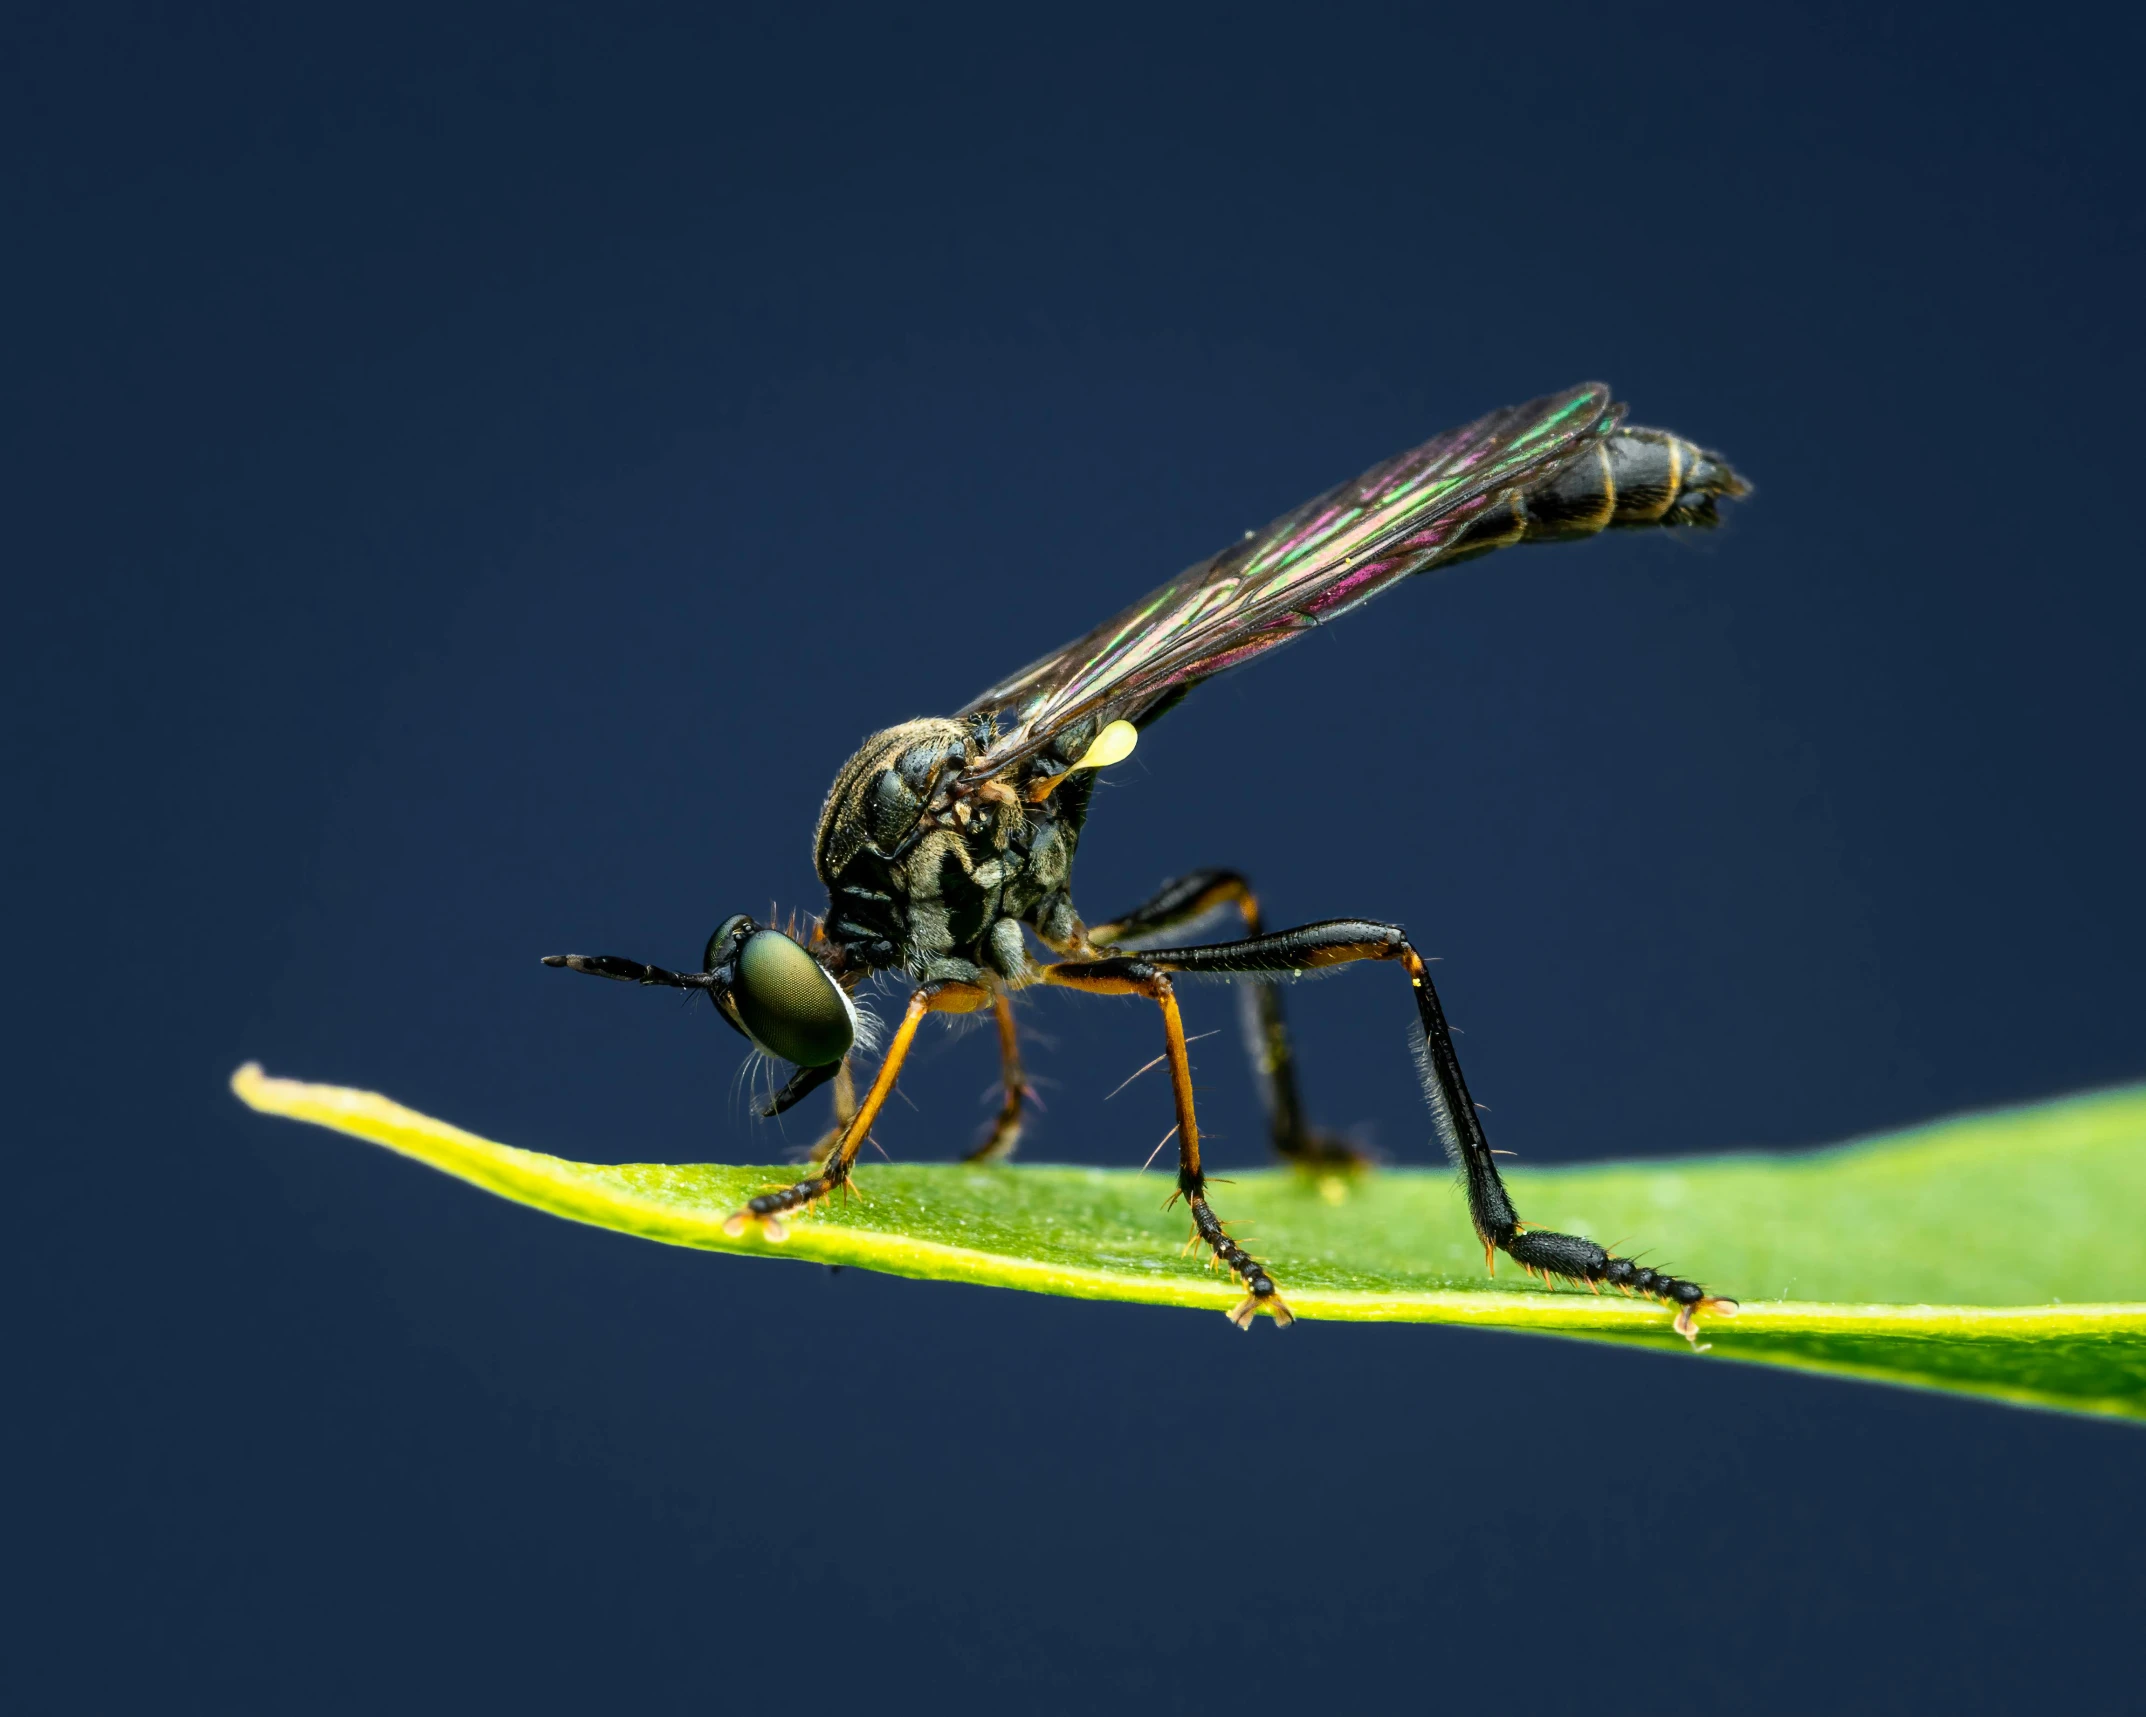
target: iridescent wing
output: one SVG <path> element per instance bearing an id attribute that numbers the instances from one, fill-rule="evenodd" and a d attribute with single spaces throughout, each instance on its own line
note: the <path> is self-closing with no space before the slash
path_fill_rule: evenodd
<path id="1" fill-rule="evenodd" d="M 994 716 L 994 738 L 962 779 L 970 786 L 1028 759 L 1074 723 L 1136 720 L 1197 682 L 1250 659 L 1370 599 L 1398 580 L 1433 566 L 1476 516 L 1514 486 L 1545 474 L 1614 427 L 1622 411 L 1603 384 L 1590 383 L 1493 413 L 1384 462 L 1185 572 L 1096 629 L 990 689 L 958 713 Z"/>

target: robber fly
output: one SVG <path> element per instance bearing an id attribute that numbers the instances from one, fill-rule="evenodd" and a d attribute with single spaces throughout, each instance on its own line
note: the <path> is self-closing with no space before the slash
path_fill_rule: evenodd
<path id="1" fill-rule="evenodd" d="M 1606 386 L 1587 384 L 1491 414 L 1387 461 L 1196 565 L 1089 633 L 992 687 L 952 716 L 912 720 L 872 735 L 836 776 L 815 832 L 815 862 L 831 906 L 806 940 L 742 914 L 725 919 L 707 943 L 700 971 L 679 973 L 614 956 L 549 955 L 545 963 L 618 980 L 706 992 L 720 1016 L 761 1051 L 796 1068 L 764 1113 L 776 1115 L 831 1082 L 835 1120 L 804 1179 L 750 1200 L 725 1226 L 781 1239 L 791 1218 L 842 1189 L 928 1013 L 993 1012 L 999 1034 L 1005 1099 L 978 1161 L 1011 1156 L 1027 1098 L 1009 998 L 1039 982 L 1094 995 L 1142 997 L 1159 1007 L 1176 1114 L 1177 1184 L 1198 1240 L 1243 1283 L 1245 1296 L 1229 1315 L 1243 1329 L 1263 1310 L 1283 1325 L 1293 1320 L 1269 1270 L 1231 1237 L 1209 1202 L 1175 976 L 1241 978 L 1252 986 L 1253 1045 L 1279 1155 L 1305 1165 L 1349 1159 L 1348 1148 L 1307 1125 L 1298 1097 L 1278 985 L 1304 973 L 1364 960 L 1394 963 L 1409 979 L 1420 1025 L 1416 1056 L 1434 1125 L 1459 1175 L 1489 1266 L 1501 1249 L 1532 1274 L 1639 1293 L 1676 1308 L 1675 1328 L 1692 1338 L 1695 1314 L 1734 1303 L 1610 1253 L 1590 1239 L 1523 1226 L 1503 1186 L 1424 960 L 1399 925 L 1347 918 L 1265 933 L 1252 887 L 1236 871 L 1201 870 L 1167 883 L 1153 899 L 1099 925 L 1084 922 L 1069 891 L 1073 861 L 1097 777 L 1195 685 L 1362 604 L 1405 578 L 1516 544 L 1580 538 L 1610 528 L 1714 526 L 1718 500 L 1748 492 L 1724 459 L 1668 432 L 1626 426 Z M 854 992 L 877 973 L 903 974 L 914 986 L 860 1101 L 850 1060 L 863 1041 Z M 1238 941 L 1156 947 L 1163 933 L 1233 907 L 1246 932 Z M 1057 957 L 1038 963 L 1031 936 Z"/>

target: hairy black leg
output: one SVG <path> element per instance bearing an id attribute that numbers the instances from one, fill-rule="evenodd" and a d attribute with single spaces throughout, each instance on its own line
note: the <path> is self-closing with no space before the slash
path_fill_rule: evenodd
<path id="1" fill-rule="evenodd" d="M 1295 1320 L 1261 1263 L 1230 1237 L 1206 1198 L 1189 1062 L 1180 1015 L 1170 978 L 1136 955 L 1089 961 L 1071 961 L 1044 967 L 1042 981 L 1092 994 L 1144 996 L 1157 1002 L 1163 1014 L 1167 1055 L 1177 1119 L 1178 1158 L 1177 1197 L 1184 1197 L 1191 1214 L 1196 1238 L 1210 1247 L 1214 1259 L 1227 1266 L 1247 1290 L 1245 1299 L 1227 1315 L 1239 1328 L 1248 1330 L 1255 1314 L 1264 1308 L 1283 1327 Z"/>
<path id="2" fill-rule="evenodd" d="M 1294 1054 L 1279 983 L 1256 981 L 1239 987 L 1243 1032 L 1268 1117 L 1273 1148 L 1286 1161 L 1315 1169 L 1358 1168 L 1366 1162 L 1363 1154 L 1338 1137 L 1315 1130 L 1307 1120 L 1299 1092 Z M 1235 907 L 1249 936 L 1257 938 L 1263 929 L 1256 896 L 1242 874 L 1217 868 L 1192 872 L 1165 883 L 1151 899 L 1118 918 L 1087 932 L 1092 943 L 1107 946 L 1137 941 L 1204 918 L 1220 909 Z"/>
<path id="3" fill-rule="evenodd" d="M 1024 1101 L 1032 1094 L 1025 1079 L 1019 1052 L 1018 1032 L 1010 995 L 1003 983 L 989 977 L 1000 1054 L 1003 1089 L 1002 1106 L 987 1137 L 962 1160 L 979 1163 L 1004 1162 L 1012 1157 L 1019 1142 Z"/>
<path id="4" fill-rule="evenodd" d="M 858 1104 L 814 1174 L 786 1188 L 754 1197 L 724 1222 L 725 1233 L 740 1236 L 749 1224 L 758 1223 L 768 1239 L 784 1238 L 789 1216 L 816 1203 L 848 1183 L 855 1158 L 894 1085 L 924 1017 L 930 1012 L 966 1012 L 990 1005 L 991 993 L 980 985 L 956 981 L 944 981 L 924 985 L 912 993 L 883 1060 L 862 1102 Z"/>
<path id="5" fill-rule="evenodd" d="M 1735 1302 L 1706 1295 L 1700 1285 L 1614 1257 L 1591 1239 L 1525 1227 L 1517 1217 L 1463 1078 L 1448 1026 L 1425 963 L 1397 926 L 1359 920 L 1334 920 L 1226 944 L 1143 951 L 1136 959 L 1158 972 L 1233 977 L 1303 973 L 1368 959 L 1399 963 L 1411 980 L 1421 1024 L 1418 1058 L 1424 1091 L 1444 1148 L 1463 1178 L 1472 1221 L 1493 1270 L 1496 1250 L 1504 1250 L 1532 1274 L 1578 1281 L 1598 1291 L 1603 1283 L 1676 1306 L 1675 1329 L 1696 1342 L 1695 1314 L 1708 1310 L 1733 1311 Z"/>

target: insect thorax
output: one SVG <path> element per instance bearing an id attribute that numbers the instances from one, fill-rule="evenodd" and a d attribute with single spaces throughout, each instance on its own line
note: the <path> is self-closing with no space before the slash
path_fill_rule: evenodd
<path id="1" fill-rule="evenodd" d="M 1027 968 L 1021 925 L 1033 927 L 1048 942 L 1064 941 L 1076 922 L 1069 894 L 1070 870 L 1094 778 L 1086 773 L 1063 777 L 1041 803 L 1027 802 L 1028 778 L 1043 779 L 1049 759 L 1015 777 L 962 789 L 959 779 L 989 739 L 987 723 L 926 717 L 871 736 L 837 775 L 822 811 L 815 840 L 815 864 L 831 895 L 826 933 L 850 958 L 868 967 L 904 969 L 918 979 L 975 978 L 981 968 L 1018 978 Z"/>

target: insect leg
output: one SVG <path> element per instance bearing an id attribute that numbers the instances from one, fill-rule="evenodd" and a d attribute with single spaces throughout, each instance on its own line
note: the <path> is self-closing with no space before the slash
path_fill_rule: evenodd
<path id="1" fill-rule="evenodd" d="M 1064 962 L 1043 968 L 1042 981 L 1093 994 L 1146 996 L 1161 1007 L 1176 1116 L 1179 1159 L 1177 1186 L 1191 1213 L 1196 1235 L 1244 1284 L 1248 1296 L 1229 1313 L 1232 1322 L 1247 1330 L 1256 1312 L 1265 1308 L 1281 1326 L 1295 1320 L 1264 1267 L 1230 1236 L 1207 1202 L 1189 1063 L 1181 1018 L 1170 978 L 1139 955 L 1091 961 Z"/>
<path id="2" fill-rule="evenodd" d="M 1250 932 L 1257 935 L 1259 915 L 1256 899 L 1246 879 L 1239 873 L 1221 869 L 1201 869 L 1165 882 L 1152 898 L 1108 923 L 1089 928 L 1090 940 L 1100 945 L 1134 941 L 1171 928 L 1201 920 L 1224 908 L 1237 907 Z"/>
<path id="3" fill-rule="evenodd" d="M 1696 1342 L 1695 1314 L 1712 1310 L 1733 1311 L 1735 1302 L 1710 1296 L 1697 1284 L 1614 1257 L 1591 1239 L 1525 1227 L 1516 1215 L 1463 1078 L 1445 1017 L 1424 961 L 1397 926 L 1359 920 L 1335 920 L 1227 944 L 1143 951 L 1137 959 L 1156 971 L 1231 977 L 1302 973 L 1365 960 L 1399 963 L 1411 981 L 1421 1025 L 1418 1058 L 1425 1095 L 1446 1153 L 1462 1174 L 1473 1224 L 1493 1270 L 1496 1251 L 1503 1250 L 1530 1273 L 1640 1293 L 1676 1307 L 1676 1330 Z"/>
<path id="4" fill-rule="evenodd" d="M 1268 1117 L 1273 1148 L 1284 1160 L 1309 1168 L 1361 1167 L 1365 1157 L 1340 1138 L 1313 1130 L 1307 1121 L 1298 1088 L 1294 1055 L 1279 983 L 1261 982 L 1240 987 L 1244 1035 Z M 1215 869 L 1194 872 L 1164 884 L 1154 897 L 1116 920 L 1088 931 L 1092 942 L 1110 944 L 1144 938 L 1206 917 L 1218 909 L 1235 906 L 1249 936 L 1258 937 L 1262 929 L 1258 902 L 1247 880 L 1237 872 Z"/>
<path id="5" fill-rule="evenodd" d="M 925 984 L 912 994 L 884 1058 L 861 1104 L 857 1106 L 815 1173 L 789 1187 L 753 1198 L 724 1222 L 725 1233 L 741 1235 L 749 1223 L 758 1222 L 769 1239 L 780 1239 L 787 1232 L 786 1217 L 823 1199 L 848 1181 L 854 1160 L 893 1087 L 923 1019 L 930 1012 L 968 1012 L 990 1005 L 991 993 L 979 984 L 951 980 Z"/>
<path id="6" fill-rule="evenodd" d="M 856 1115 L 858 1103 L 854 1074 L 850 1058 L 845 1057 L 835 1073 L 832 1092 L 833 1124 L 812 1147 L 807 1160 L 816 1166 L 824 1163 L 841 1139 Z"/>
<path id="7" fill-rule="evenodd" d="M 1002 1107 L 987 1138 L 962 1160 L 979 1163 L 1004 1162 L 1011 1158 L 1019 1142 L 1023 1104 L 1030 1093 L 1021 1064 L 1017 1028 L 1009 992 L 1002 983 L 992 982 L 991 990 L 1002 1068 L 1003 1093 Z"/>

